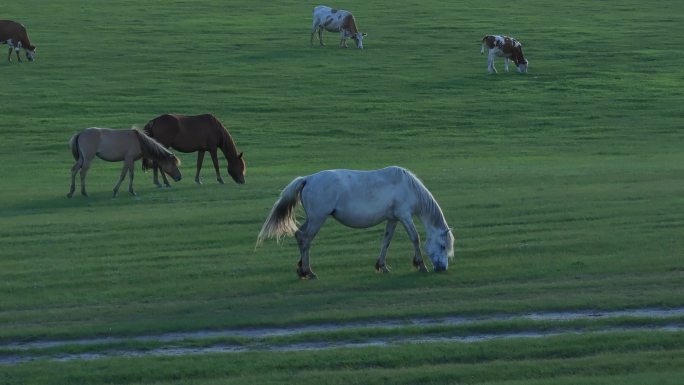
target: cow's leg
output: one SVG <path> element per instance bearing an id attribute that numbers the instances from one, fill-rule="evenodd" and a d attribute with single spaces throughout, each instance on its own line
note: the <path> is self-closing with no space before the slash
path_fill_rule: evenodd
<path id="1" fill-rule="evenodd" d="M 397 222 L 395 221 L 389 220 L 386 225 L 383 241 L 382 242 L 380 255 L 376 263 L 375 267 L 377 272 L 389 273 L 390 269 L 386 262 L 386 254 L 395 230 Z"/>
<path id="2" fill-rule="evenodd" d="M 217 181 L 221 184 L 224 184 L 224 181 L 221 176 L 216 149 L 215 148 L 209 150 L 212 161 L 215 169 Z"/>
<path id="3" fill-rule="evenodd" d="M 493 51 L 491 50 L 490 49 L 488 56 L 488 73 L 491 74 L 497 73 L 497 71 L 494 65 L 494 61 L 495 55 Z"/>
<path id="4" fill-rule="evenodd" d="M 505 71 L 505 72 L 509 72 L 509 59 L 508 57 L 504 57 Z"/>
<path id="5" fill-rule="evenodd" d="M 198 153 L 197 163 L 196 167 L 196 171 L 195 182 L 198 184 L 202 184 L 200 174 L 200 172 L 202 165 L 205 152 L 204 150 L 199 150 Z"/>
<path id="6" fill-rule="evenodd" d="M 310 38 L 310 45 L 313 45 L 313 40 L 316 33 L 318 33 L 319 44 L 322 46 L 325 44 L 323 44 L 322 35 L 322 27 L 315 21 L 314 21 Z"/>

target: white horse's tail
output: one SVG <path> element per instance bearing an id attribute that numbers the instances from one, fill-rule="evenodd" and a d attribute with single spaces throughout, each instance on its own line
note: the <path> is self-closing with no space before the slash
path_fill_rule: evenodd
<path id="1" fill-rule="evenodd" d="M 255 247 L 259 247 L 265 238 L 271 238 L 276 237 L 279 243 L 283 236 L 292 236 L 297 230 L 297 224 L 295 214 L 295 209 L 300 197 L 300 193 L 306 182 L 306 177 L 297 177 L 284 188 L 279 198 L 274 205 L 268 217 L 262 227 L 257 239 Z"/>

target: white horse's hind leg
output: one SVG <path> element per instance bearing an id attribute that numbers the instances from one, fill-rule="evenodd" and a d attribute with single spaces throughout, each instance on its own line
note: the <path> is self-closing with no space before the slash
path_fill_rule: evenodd
<path id="1" fill-rule="evenodd" d="M 386 264 L 386 254 L 394 233 L 397 223 L 396 221 L 388 220 L 384 234 L 384 237 L 382 243 L 380 255 L 375 265 L 376 271 L 386 273 L 390 273 L 390 268 Z"/>
<path id="2" fill-rule="evenodd" d="M 414 254 L 413 263 L 414 267 L 418 268 L 422 272 L 426 272 L 428 271 L 422 259 L 422 256 L 420 248 L 420 238 L 411 218 L 411 217 L 400 219 L 414 247 Z"/>
<path id="3" fill-rule="evenodd" d="M 309 251 L 311 243 L 325 221 L 326 217 L 321 218 L 311 218 L 309 217 L 295 233 L 295 237 L 298 243 L 300 251 L 300 260 L 298 264 L 297 274 L 303 279 L 309 278 L 310 279 L 316 279 L 317 277 L 311 269 L 309 259 Z"/>

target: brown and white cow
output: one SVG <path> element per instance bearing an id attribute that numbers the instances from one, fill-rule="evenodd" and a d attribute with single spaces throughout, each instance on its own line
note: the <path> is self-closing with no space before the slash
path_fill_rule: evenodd
<path id="1" fill-rule="evenodd" d="M 8 44 L 9 46 L 8 61 L 11 61 L 12 50 L 15 50 L 18 61 L 21 61 L 19 54 L 21 48 L 25 49 L 26 56 L 29 61 L 33 61 L 34 59 L 36 47 L 29 40 L 25 27 L 21 24 L 17 22 L 9 20 L 0 20 L 0 44 Z"/>
<path id="2" fill-rule="evenodd" d="M 498 73 L 494 65 L 494 57 L 504 57 L 505 71 L 509 72 L 508 62 L 510 58 L 516 64 L 517 68 L 520 73 L 527 73 L 528 61 L 524 58 L 521 43 L 515 39 L 507 36 L 495 35 L 486 35 L 482 40 L 481 54 L 484 53 L 485 46 L 489 48 L 488 57 L 488 73 Z"/>
<path id="3" fill-rule="evenodd" d="M 346 39 L 351 38 L 356 41 L 357 48 L 363 49 L 363 38 L 367 35 L 358 31 L 354 16 L 348 11 L 335 9 L 325 6 L 316 6 L 313 11 L 313 23 L 311 35 L 310 44 L 313 44 L 314 35 L 317 30 L 320 44 L 323 47 L 322 33 L 323 29 L 329 32 L 340 32 L 341 39 L 340 44 L 341 47 L 347 48 Z"/>

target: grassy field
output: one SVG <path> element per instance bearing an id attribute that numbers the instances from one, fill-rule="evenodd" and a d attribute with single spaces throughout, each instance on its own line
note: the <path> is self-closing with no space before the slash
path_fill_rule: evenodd
<path id="1" fill-rule="evenodd" d="M 672 40 L 684 33 L 684 6 L 681 2 L 577 1 L 554 4 L 534 0 L 514 2 L 352 2 L 331 5 L 354 11 L 360 29 L 368 34 L 363 50 L 338 48 L 335 34 L 324 34 L 327 47 L 309 46 L 311 3 L 227 1 L 26 1 L 4 4 L 1 18 L 22 21 L 38 49 L 36 63 L 0 63 L 0 165 L 0 342 L 157 334 L 166 332 L 455 315 L 483 315 L 581 309 L 621 309 L 684 306 L 684 124 L 684 68 L 673 56 Z M 682 333 L 645 331 L 521 340 L 340 349 L 321 352 L 243 353 L 164 358 L 108 359 L 70 363 L 41 361 L 0 368 L 0 383 L 178 384 L 241 383 L 484 383 L 488 384 L 673 383 L 683 375 L 684 337 Z M 300 282 L 294 273 L 299 254 L 294 239 L 253 250 L 256 236 L 280 190 L 294 177 L 330 168 L 377 168 L 396 164 L 414 170 L 436 197 L 456 235 L 456 256 L 446 274 L 419 274 L 411 268 L 411 246 L 403 231 L 398 231 L 388 254 L 393 274 L 374 274 L 383 227 L 355 231 L 329 220 L 313 243 L 312 265 L 320 280 Z M 217 185 L 206 158 L 202 186 L 193 184 L 195 154 L 181 154 L 185 179 L 170 189 L 155 189 L 150 174 L 136 173 L 136 196 L 110 196 L 122 165 L 96 161 L 88 176 L 90 198 L 66 198 L 72 161 L 67 141 L 84 127 L 141 128 L 149 119 L 166 112 L 213 113 L 228 126 L 248 164 L 246 185 Z M 486 57 L 479 55 L 481 37 L 489 33 L 509 34 L 523 42 L 530 65 L 529 74 L 504 73 L 501 59 L 497 76 L 486 75 Z"/>

